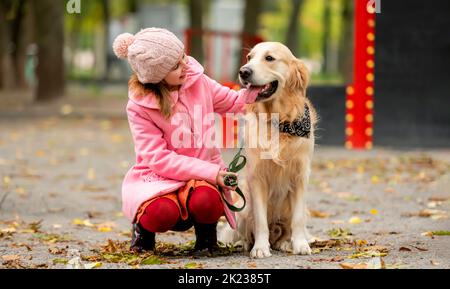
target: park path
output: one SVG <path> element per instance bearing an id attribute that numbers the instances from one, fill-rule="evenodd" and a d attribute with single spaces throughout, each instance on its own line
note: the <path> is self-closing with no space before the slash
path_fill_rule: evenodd
<path id="1" fill-rule="evenodd" d="M 334 147 L 317 147 L 307 201 L 312 214 L 308 224 L 310 232 L 320 240 L 313 245 L 313 256 L 296 256 L 277 252 L 269 259 L 253 260 L 236 248 L 225 248 L 214 258 L 193 258 L 189 250 L 194 239 L 193 232 L 158 234 L 158 253 L 154 255 L 134 255 L 127 251 L 131 227 L 121 213 L 121 183 L 124 175 L 134 160 L 134 153 L 127 122 L 121 117 L 64 117 L 72 112 L 62 109 L 62 115 L 30 117 L 0 117 L 0 268 L 55 268 L 78 267 L 101 268 L 309 268 L 375 267 L 400 268 L 450 268 L 450 236 L 445 236 L 450 230 L 450 150 L 392 150 L 379 148 L 368 152 L 353 152 Z M 235 151 L 223 151 L 227 163 Z"/>

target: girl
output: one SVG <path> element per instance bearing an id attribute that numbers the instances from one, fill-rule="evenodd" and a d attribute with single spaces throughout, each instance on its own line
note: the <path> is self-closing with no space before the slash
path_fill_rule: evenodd
<path id="1" fill-rule="evenodd" d="M 185 55 L 183 43 L 172 33 L 164 29 L 150 28 L 141 31 L 135 35 L 126 33 L 118 36 L 113 45 L 114 52 L 119 58 L 127 59 L 134 73 L 129 82 L 129 101 L 126 109 L 135 147 L 136 163 L 125 176 L 122 189 L 123 209 L 124 215 L 132 221 L 133 227 L 131 249 L 140 252 L 155 249 L 155 233 L 161 233 L 169 230 L 184 231 L 194 226 L 196 237 L 195 250 L 212 252 L 217 246 L 216 228 L 219 217 L 225 215 L 231 227 L 236 228 L 235 216 L 224 204 L 222 197 L 231 202 L 230 191 L 236 188 L 224 185 L 224 177 L 227 173 L 219 150 L 215 147 L 209 148 L 205 145 L 208 132 L 214 129 L 214 121 L 205 124 L 203 120 L 206 115 L 216 112 L 223 115 L 229 112 L 243 112 L 245 104 L 254 103 L 259 92 L 256 88 L 237 92 L 226 88 L 204 75 L 203 67 L 193 58 Z M 179 132 L 190 135 L 188 145 L 179 145 Z M 218 185 L 225 191 L 224 197 L 220 194 Z"/>

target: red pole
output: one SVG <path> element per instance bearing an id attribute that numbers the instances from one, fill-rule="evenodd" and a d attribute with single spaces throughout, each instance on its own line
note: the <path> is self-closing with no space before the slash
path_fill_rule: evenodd
<path id="1" fill-rule="evenodd" d="M 375 8 L 368 4 L 374 1 L 368 0 L 355 0 L 355 33 L 354 72 L 354 83 L 346 88 L 346 148 L 351 149 L 372 149 L 373 145 L 373 136 L 374 132 L 373 128 L 374 114 L 374 96 L 375 92 L 374 85 L 375 75 L 374 77 L 375 59 Z"/>

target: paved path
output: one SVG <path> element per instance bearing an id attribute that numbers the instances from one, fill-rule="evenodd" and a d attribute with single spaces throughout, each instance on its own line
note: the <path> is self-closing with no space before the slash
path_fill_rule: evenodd
<path id="1" fill-rule="evenodd" d="M 120 118 L 70 118 L 50 117 L 10 118 L 2 117 L 0 121 L 0 268 L 60 268 L 82 266 L 108 268 L 148 267 L 153 268 L 326 268 L 359 267 L 416 268 L 450 268 L 450 236 L 438 236 L 425 232 L 450 231 L 450 149 L 437 151 L 398 151 L 379 148 L 369 152 L 350 152 L 340 148 L 317 147 L 308 198 L 308 203 L 312 215 L 308 224 L 311 233 L 324 241 L 314 243 L 313 256 L 295 256 L 277 252 L 269 259 L 253 260 L 236 248 L 223 249 L 219 257 L 194 259 L 189 252 L 194 236 L 192 230 L 184 233 L 169 233 L 158 235 L 159 249 L 157 256 L 129 254 L 126 249 L 130 237 L 128 221 L 121 214 L 120 186 L 124 175 L 133 162 L 134 154 L 127 122 Z M 233 155 L 233 151 L 223 152 L 226 162 Z"/>

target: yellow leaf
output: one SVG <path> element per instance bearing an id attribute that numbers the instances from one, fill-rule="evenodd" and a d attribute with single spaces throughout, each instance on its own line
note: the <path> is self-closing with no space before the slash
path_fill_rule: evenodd
<path id="1" fill-rule="evenodd" d="M 11 181 L 10 177 L 6 176 L 4 176 L 3 179 L 3 183 L 6 185 L 8 185 Z"/>
<path id="2" fill-rule="evenodd" d="M 370 210 L 370 214 L 374 215 L 378 215 L 379 214 L 378 210 L 375 209 L 371 209 L 373 210 Z"/>
<path id="3" fill-rule="evenodd" d="M 360 224 L 362 221 L 359 217 L 355 216 L 351 218 L 350 218 L 348 222 L 351 224 Z"/>
<path id="4" fill-rule="evenodd" d="M 96 229 L 100 232 L 111 232 L 112 230 L 112 228 L 107 226 L 103 226 L 99 227 Z"/>
<path id="5" fill-rule="evenodd" d="M 377 175 L 373 175 L 371 178 L 372 183 L 374 183 L 375 184 L 380 182 L 380 180 L 378 176 Z"/>
<path id="6" fill-rule="evenodd" d="M 89 149 L 85 148 L 81 148 L 79 152 L 80 156 L 88 156 L 89 154 Z"/>
<path id="7" fill-rule="evenodd" d="M 84 264 L 84 268 L 87 269 L 91 269 L 98 268 L 102 266 L 102 263 L 100 262 L 96 262 L 92 263 Z"/>
<path id="8" fill-rule="evenodd" d="M 367 269 L 367 264 L 365 263 L 359 263 L 355 264 L 347 263 L 341 263 L 340 266 L 344 269 Z"/>
<path id="9" fill-rule="evenodd" d="M 96 176 L 95 171 L 93 168 L 89 168 L 87 174 L 88 181 L 89 180 L 95 180 Z"/>
<path id="10" fill-rule="evenodd" d="M 66 116 L 71 114 L 73 111 L 73 107 L 71 105 L 67 104 L 67 105 L 62 106 L 60 110 L 60 112 L 61 114 Z"/>
<path id="11" fill-rule="evenodd" d="M 94 225 L 88 220 L 74 219 L 73 222 L 73 224 L 79 226 L 94 227 Z"/>
<path id="12" fill-rule="evenodd" d="M 125 139 L 124 136 L 123 136 L 119 134 L 115 134 L 111 136 L 111 141 L 114 143 L 122 143 L 124 140 Z"/>

